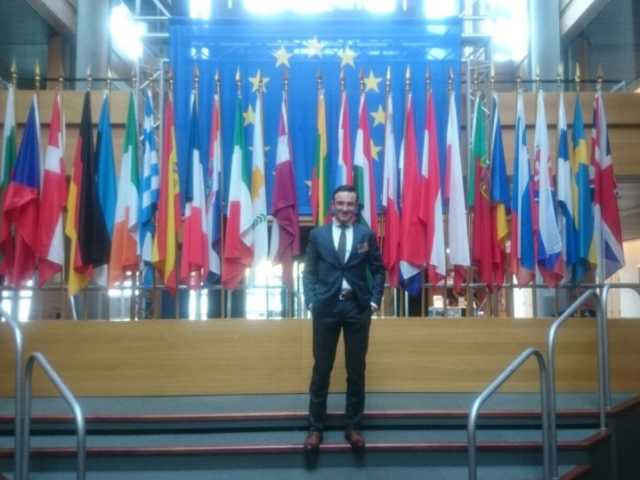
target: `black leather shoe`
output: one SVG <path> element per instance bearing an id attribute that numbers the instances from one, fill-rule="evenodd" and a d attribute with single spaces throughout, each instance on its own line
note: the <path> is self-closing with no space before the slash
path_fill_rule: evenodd
<path id="1" fill-rule="evenodd" d="M 345 439 L 351 446 L 353 450 L 361 451 L 364 450 L 366 444 L 365 439 L 361 432 L 357 430 L 353 429 L 346 429 L 345 432 Z"/>
<path id="2" fill-rule="evenodd" d="M 319 447 L 322 442 L 322 432 L 312 430 L 308 432 L 308 433 L 304 441 L 304 450 L 307 452 L 315 452 L 319 450 Z"/>

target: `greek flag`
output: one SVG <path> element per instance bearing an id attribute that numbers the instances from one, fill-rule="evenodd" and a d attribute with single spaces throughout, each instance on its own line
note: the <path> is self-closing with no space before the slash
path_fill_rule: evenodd
<path id="1" fill-rule="evenodd" d="M 152 96 L 150 91 L 146 90 L 144 97 L 144 108 L 143 141 L 144 146 L 143 169 L 141 219 L 141 228 L 140 233 L 141 237 L 143 268 L 143 286 L 148 287 L 153 285 L 152 247 L 155 228 L 154 218 L 158 203 L 159 194 L 160 172 L 154 129 L 154 116 Z"/>

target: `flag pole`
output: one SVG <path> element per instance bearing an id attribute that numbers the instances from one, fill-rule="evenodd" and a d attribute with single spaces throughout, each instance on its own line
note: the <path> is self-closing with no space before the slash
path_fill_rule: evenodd
<path id="1" fill-rule="evenodd" d="M 537 319 L 538 309 L 538 287 L 537 289 L 539 271 L 538 267 L 537 248 L 537 239 L 534 238 L 534 266 L 532 292 L 532 299 L 533 317 Z M 533 174 L 534 191 L 538 193 L 538 199 L 533 198 L 534 204 L 537 200 L 538 204 L 536 209 L 539 217 L 539 209 L 540 195 L 537 184 L 539 180 L 536 180 L 536 163 L 537 165 L 535 151 L 536 146 L 534 140 L 534 157 L 533 159 L 534 165 L 532 170 Z M 536 95 L 539 95 L 541 91 L 540 69 L 538 64 L 536 67 L 535 85 Z M 539 219 L 535 220 L 538 224 L 537 228 L 539 229 Z"/>
<path id="2" fill-rule="evenodd" d="M 220 237 L 220 245 L 219 249 L 220 263 L 220 279 L 222 274 L 223 254 L 224 238 L 225 234 L 224 221 L 224 211 L 223 206 L 224 192 L 223 188 L 224 182 L 224 162 L 221 162 L 220 167 L 220 178 L 218 194 L 219 194 L 219 220 L 218 224 L 220 229 L 219 233 Z M 217 103 L 216 107 L 221 105 L 220 104 L 221 80 L 219 71 L 217 68 L 214 75 L 215 92 L 215 96 Z M 219 294 L 219 307 L 220 317 L 224 318 L 224 291 L 220 283 Z M 218 109 L 218 114 L 222 117 L 220 112 Z M 215 171 L 212 174 L 217 175 Z M 218 128 L 222 128 L 220 124 Z"/>
<path id="3" fill-rule="evenodd" d="M 408 65 L 406 70 L 405 77 L 405 99 L 408 100 L 411 92 L 411 77 L 410 66 Z M 409 296 L 407 291 L 403 288 L 403 296 L 404 300 L 403 305 L 403 315 L 408 318 L 409 314 Z M 404 183 L 404 165 L 401 165 L 401 175 L 400 184 L 403 185 Z M 405 101 L 405 109 L 408 110 L 408 101 Z M 401 194 L 406 193 L 401 189 Z M 406 126 L 405 124 L 405 137 L 406 135 Z M 399 204 L 402 205 L 402 199 Z"/>
<path id="4" fill-rule="evenodd" d="M 288 319 L 293 317 L 293 311 L 294 293 L 293 288 L 294 284 L 293 279 L 293 257 L 291 260 L 291 266 L 286 268 L 290 269 L 291 279 L 291 289 L 285 284 L 286 311 L 285 313 Z M 289 83 L 288 70 L 285 64 L 283 72 L 283 91 L 285 111 L 285 118 L 287 121 L 287 136 L 289 135 L 288 118 L 288 91 Z M 279 228 L 272 224 L 272 228 Z"/>
<path id="5" fill-rule="evenodd" d="M 378 239 L 380 252 L 384 252 L 384 243 L 387 241 L 384 235 L 385 227 L 385 220 L 386 206 L 384 210 L 380 215 L 378 224 L 379 226 Z M 388 101 L 391 84 L 390 75 L 390 66 L 387 66 L 387 69 L 385 77 L 385 109 L 388 104 Z M 382 304 L 380 310 L 384 313 L 385 297 L 386 295 L 383 293 L 383 298 L 381 302 Z M 390 285 L 388 289 L 384 287 L 383 292 L 388 290 L 389 292 L 393 293 L 394 288 Z M 385 112 L 385 125 L 388 120 L 388 112 Z M 394 316 L 395 314 L 395 300 L 394 302 Z M 385 142 L 386 140 L 386 127 L 385 129 Z M 383 179 L 384 177 L 384 166 L 383 168 Z M 383 197 L 384 195 L 384 184 L 383 186 Z"/>
<path id="6" fill-rule="evenodd" d="M 130 321 L 136 320 L 136 314 L 138 311 L 138 307 L 141 303 L 139 297 L 140 293 L 138 290 L 138 272 L 130 271 L 132 286 L 131 285 L 130 309 L 129 313 Z M 138 127 L 137 102 L 138 96 L 137 94 L 139 86 L 139 80 L 137 70 L 133 77 L 134 107 L 134 114 L 136 119 L 135 126 L 136 136 L 135 134 L 136 149 L 140 152 L 139 145 Z M 111 77 L 110 69 L 108 69 L 108 78 Z M 142 272 L 139 267 L 140 265 L 140 259 L 138 259 L 138 269 Z M 140 252 L 142 246 L 140 244 Z"/>
<path id="7" fill-rule="evenodd" d="M 425 282 L 423 282 L 423 288 L 421 288 L 422 294 L 422 302 L 421 311 L 423 316 L 428 316 L 428 309 L 433 303 L 433 291 L 436 289 L 435 284 L 432 285 L 429 276 L 429 263 L 430 259 L 426 259 L 424 274 Z M 431 86 L 431 76 L 430 69 L 427 67 L 425 71 L 425 82 L 426 100 L 429 101 L 429 98 L 432 93 Z M 424 284 L 425 283 L 429 284 L 425 293 Z M 429 162 L 429 158 L 424 158 L 424 162 Z M 425 126 L 428 122 L 428 120 L 425 116 Z M 426 182 L 426 177 L 421 180 Z"/>
<path id="8" fill-rule="evenodd" d="M 605 276 L 604 261 L 605 257 L 604 244 L 604 240 L 602 230 L 602 212 L 598 217 L 598 225 L 594 225 L 594 229 L 595 235 L 598 235 L 598 261 L 596 269 L 597 274 L 596 277 L 596 282 L 601 284 L 601 289 L 604 288 Z M 596 97 L 599 103 L 602 99 L 603 68 L 601 64 L 599 64 L 597 70 Z M 598 104 L 599 116 L 599 122 L 602 114 L 600 110 Z M 606 152 L 599 151 L 601 155 L 606 154 Z M 600 133 L 598 128 L 596 132 L 597 136 Z M 594 130 L 598 125 L 593 125 Z M 598 142 L 599 138 L 595 140 Z M 605 149 L 607 148 L 605 144 Z"/>
<path id="9" fill-rule="evenodd" d="M 202 313 L 201 308 L 201 298 L 203 279 L 203 270 L 202 269 L 198 272 L 194 272 L 195 274 L 191 276 L 189 283 L 189 288 L 195 295 L 195 307 L 196 311 L 195 314 L 196 320 L 201 320 Z M 199 97 L 199 69 L 197 64 L 195 64 L 193 72 L 193 90 L 194 94 L 193 107 L 197 112 Z M 184 236 L 183 238 L 183 249 L 184 247 Z M 197 124 L 195 128 L 200 128 Z M 204 268 L 208 268 L 208 266 Z"/>
<path id="10" fill-rule="evenodd" d="M 66 140 L 66 124 L 64 115 L 63 102 L 64 74 L 63 66 L 61 65 L 58 79 L 57 92 L 61 117 L 62 144 L 61 146 L 63 151 L 64 151 Z M 63 296 L 62 305 L 65 303 L 65 293 L 64 288 L 65 280 L 67 277 L 66 262 L 63 260 L 59 276 L 61 285 L 60 291 Z M 65 250 L 65 243 L 64 241 L 62 246 L 63 250 L 63 259 L 67 257 Z M 66 172 L 66 167 L 63 161 L 63 173 Z"/>
<path id="11" fill-rule="evenodd" d="M 493 218 L 493 208 L 491 196 L 491 190 L 493 187 L 493 179 L 491 173 L 493 166 L 493 117 L 489 118 L 490 124 L 486 131 L 489 135 L 489 147 L 487 153 L 492 162 L 489 165 L 489 177 L 491 181 L 489 189 L 489 207 L 491 210 L 491 215 Z M 489 289 L 489 303 L 491 307 L 491 312 L 493 316 L 500 316 L 500 299 L 501 295 L 500 288 L 500 284 Z M 492 100 L 495 93 L 496 83 L 496 68 L 492 60 L 489 65 L 489 90 Z M 496 227 L 491 220 L 491 228 L 494 229 Z M 491 232 L 492 236 L 495 234 L 498 241 L 497 232 Z M 489 107 L 489 115 L 491 115 L 491 110 Z M 502 250 L 498 249 L 500 251 L 500 255 L 502 255 Z M 496 280 L 494 275 L 493 281 Z"/>
<path id="12" fill-rule="evenodd" d="M 179 232 L 172 232 L 172 234 L 176 236 L 176 244 L 175 253 L 176 257 L 174 266 L 176 278 L 176 290 L 174 298 L 174 318 L 179 321 L 180 317 L 179 312 L 180 301 L 178 275 L 180 251 L 178 242 L 179 238 Z M 173 90 L 173 73 L 170 66 L 167 74 L 169 85 L 169 90 L 167 95 L 173 105 L 173 98 L 172 94 Z M 164 156 L 164 137 L 160 143 L 163 145 L 162 155 Z M 171 168 L 172 166 L 169 161 L 166 168 Z M 176 219 L 176 223 L 183 223 L 177 219 Z M 176 144 L 171 146 L 176 149 Z M 170 131 L 168 135 L 172 135 Z M 164 123 L 164 116 L 163 121 Z"/>
<path id="13" fill-rule="evenodd" d="M 468 132 L 470 132 L 470 141 L 468 144 L 468 149 L 467 182 L 471 182 L 471 177 L 470 173 L 474 171 L 474 182 L 475 180 L 475 160 L 473 157 L 473 151 L 475 123 L 475 108 L 473 114 L 466 116 L 471 118 L 471 125 L 467 125 Z M 467 269 L 467 286 L 466 290 L 467 312 L 472 311 L 474 317 L 476 314 L 474 288 L 470 286 L 474 278 L 474 271 L 473 260 L 471 256 L 470 266 Z M 474 198 L 468 197 L 467 200 L 471 200 L 472 205 L 467 214 L 467 229 L 469 237 L 469 245 L 472 246 L 474 237 L 476 232 L 473 231 L 473 222 L 472 217 L 475 217 Z M 469 93 L 469 99 L 474 95 L 479 96 L 479 81 L 477 70 L 473 72 L 471 89 Z M 468 183 L 467 188 L 467 195 L 468 195 L 475 186 Z"/>

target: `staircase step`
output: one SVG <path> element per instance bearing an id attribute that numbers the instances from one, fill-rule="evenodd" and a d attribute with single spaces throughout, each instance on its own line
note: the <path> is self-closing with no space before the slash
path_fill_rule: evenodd
<path id="1" fill-rule="evenodd" d="M 426 477 L 430 480 L 468 480 L 468 472 L 466 466 L 428 466 L 416 468 L 397 466 L 390 469 L 370 467 L 364 468 L 354 468 L 350 466 L 332 468 L 320 467 L 313 469 L 292 470 L 284 468 L 272 468 L 263 470 L 260 475 L 261 480 L 295 480 L 309 478 L 316 480 L 339 480 L 343 479 L 368 480 L 387 480 L 391 478 L 401 478 L 405 480 L 422 480 Z M 87 480 L 174 480 L 178 478 L 186 480 L 210 480 L 215 472 L 220 474 L 220 470 L 210 470 L 196 471 L 187 469 L 179 471 L 107 471 L 99 472 L 87 471 Z M 481 466 L 478 470 L 478 480 L 492 479 L 529 480 L 542 479 L 542 466 L 525 466 L 519 467 L 507 466 L 487 467 Z M 578 480 L 585 477 L 590 471 L 589 466 L 579 465 L 559 465 L 560 480 Z M 33 472 L 30 480 L 75 480 L 76 476 L 75 472 Z M 216 477 L 228 480 L 255 480 L 255 471 L 233 470 Z M 0 474 L 0 480 L 4 480 Z"/>
<path id="2" fill-rule="evenodd" d="M 179 445 L 185 447 L 199 447 L 203 445 L 301 445 L 306 432 L 302 430 L 266 431 L 200 433 L 188 432 L 177 432 L 169 434 L 145 433 L 141 434 L 135 433 L 123 435 L 87 435 L 87 444 L 89 448 L 130 447 L 169 447 Z M 468 444 L 466 430 L 432 429 L 428 430 L 412 429 L 363 429 L 369 444 L 411 444 L 455 446 Z M 517 429 L 481 429 L 477 431 L 478 444 L 490 445 L 521 446 L 537 445 L 541 442 L 542 434 L 541 430 Z M 559 443 L 567 448 L 580 448 L 599 436 L 599 431 L 591 429 L 564 429 L 558 431 Z M 75 447 L 76 435 L 31 435 L 31 448 Z M 342 430 L 327 430 L 324 435 L 324 444 L 345 444 Z M 13 444 L 13 437 L 0 438 L 0 448 L 10 448 Z"/>
<path id="3" fill-rule="evenodd" d="M 384 469 L 403 467 L 420 470 L 425 467 L 464 467 L 467 463 L 467 445 L 464 432 L 440 431 L 427 432 L 406 430 L 388 431 L 367 431 L 367 447 L 363 455 L 355 455 L 342 437 L 342 431 L 327 431 L 318 456 L 310 460 L 305 457 L 302 444 L 305 432 L 261 432 L 217 434 L 133 435 L 88 435 L 87 467 L 89 471 L 145 471 L 157 469 L 175 472 L 186 469 L 199 471 L 222 470 L 229 472 L 237 469 L 257 471 L 279 469 L 304 471 L 310 466 L 331 469 L 360 467 Z M 517 438 L 502 430 L 480 431 L 478 449 L 479 465 L 500 467 L 534 466 L 542 464 L 542 445 L 540 432 L 525 430 L 517 432 Z M 57 471 L 73 471 L 76 462 L 75 437 L 66 435 L 33 436 L 31 452 L 31 468 L 34 472 Z M 559 461 L 564 464 L 589 464 L 590 450 L 606 440 L 609 434 L 578 430 L 573 432 L 562 432 L 559 447 Z M 0 449 L 0 471 L 11 471 L 13 451 L 8 445 Z"/>
<path id="4" fill-rule="evenodd" d="M 92 433 L 125 431 L 222 430 L 226 429 L 245 430 L 274 428 L 285 429 L 305 428 L 307 422 L 306 407 L 307 396 L 301 395 L 266 395 L 259 397 L 220 396 L 210 397 L 125 397 L 103 398 L 85 397 L 80 399 L 86 421 L 87 431 Z M 474 396 L 470 394 L 369 394 L 365 423 L 372 427 L 414 427 L 429 428 L 466 426 L 468 411 Z M 478 426 L 528 426 L 539 429 L 540 424 L 539 397 L 535 394 L 501 394 L 487 404 L 478 418 Z M 558 426 L 563 427 L 598 425 L 597 402 L 592 394 L 564 394 L 558 398 Z M 32 426 L 36 433 L 73 431 L 74 424 L 67 407 L 60 399 L 34 398 Z M 13 427 L 13 400 L 0 398 L 0 435 L 11 435 Z M 343 397 L 334 393 L 330 396 L 328 426 L 338 427 L 346 423 L 338 405 L 343 406 Z M 637 403 L 640 398 L 618 393 L 613 399 L 621 405 Z M 610 411 L 613 416 L 620 411 L 616 407 Z"/>
<path id="5" fill-rule="evenodd" d="M 273 429 L 302 429 L 307 427 L 307 412 L 266 412 L 264 413 L 246 413 L 195 415 L 187 414 L 165 415 L 123 416 L 90 416 L 84 419 L 88 433 L 100 433 L 128 431 L 151 432 L 174 431 L 178 430 L 203 431 L 234 430 L 239 431 Z M 364 424 L 371 428 L 453 428 L 466 427 L 468 412 L 404 411 L 381 411 L 365 413 Z M 515 427 L 540 428 L 541 419 L 540 412 L 521 411 L 495 412 L 478 416 L 478 427 Z M 32 417 L 31 425 L 34 432 L 42 433 L 71 432 L 76 428 L 73 418 L 69 416 L 47 416 L 41 415 Z M 597 411 L 576 412 L 559 413 L 558 427 L 596 427 L 598 420 Z M 328 428 L 339 428 L 346 423 L 344 415 L 336 412 L 328 414 L 327 423 Z M 11 435 L 13 431 L 13 417 L 0 418 L 0 435 Z"/>

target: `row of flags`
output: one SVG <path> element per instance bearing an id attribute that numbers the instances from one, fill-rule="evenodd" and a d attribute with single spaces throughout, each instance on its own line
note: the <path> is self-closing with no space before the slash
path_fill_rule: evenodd
<path id="1" fill-rule="evenodd" d="M 64 148 L 65 125 L 60 93 L 55 95 L 44 158 L 41 154 L 37 96 L 33 97 L 20 146 L 16 150 L 15 93 L 12 85 L 8 92 L 3 135 L 0 240 L 0 273 L 8 285 L 19 286 L 36 277 L 40 286 L 67 270 L 69 295 L 74 295 L 93 280 L 102 285 L 117 286 L 138 272 L 144 285 L 152 285 L 156 271 L 163 285 L 175 293 L 178 283 L 196 286 L 212 281 L 221 281 L 226 288 L 235 289 L 244 279 L 246 268 L 268 259 L 283 264 L 283 280 L 292 287 L 293 256 L 299 254 L 299 230 L 292 157 L 287 118 L 287 98 L 283 94 L 272 209 L 271 243 L 268 238 L 262 122 L 262 96 L 258 95 L 251 159 L 245 142 L 240 99 L 237 104 L 231 184 L 226 214 L 226 229 L 223 233 L 221 185 L 222 163 L 220 96 L 215 94 L 212 112 L 210 152 L 200 152 L 197 91 L 192 92 L 189 134 L 189 158 L 184 205 L 181 201 L 176 151 L 174 111 L 171 95 L 166 98 L 162 128 L 163 156 L 159 159 L 156 144 L 152 95 L 144 91 L 143 133 L 139 138 L 135 96 L 130 93 L 118 178 L 115 168 L 108 93 L 104 97 L 95 144 L 93 139 L 90 93 L 85 93 L 69 184 L 65 177 Z M 64 233 L 70 240 L 68 263 L 65 269 Z"/>
<path id="2" fill-rule="evenodd" d="M 197 88 L 191 94 L 188 158 L 182 202 L 176 152 L 174 111 L 171 94 L 167 95 L 162 122 L 162 158 L 158 159 L 151 92 L 144 91 L 143 132 L 139 137 L 135 96 L 130 96 L 118 179 L 115 170 L 108 95 L 104 96 L 95 145 L 93 141 L 89 93 L 85 93 L 70 182 L 66 185 L 64 164 L 65 126 L 60 94 L 55 96 L 46 148 L 42 159 L 37 97 L 33 97 L 20 146 L 17 150 L 13 89 L 9 89 L 5 116 L 0 174 L 2 221 L 0 225 L 0 272 L 10 285 L 20 286 L 36 275 L 41 286 L 64 269 L 64 232 L 70 240 L 68 271 L 69 294 L 73 295 L 93 280 L 112 287 L 138 271 L 145 285 L 152 285 L 156 271 L 162 284 L 175 293 L 178 283 L 196 286 L 215 280 L 230 290 L 240 286 L 248 269 L 267 259 L 283 265 L 283 282 L 292 287 L 292 258 L 301 252 L 286 90 L 282 94 L 271 207 L 273 222 L 268 232 L 262 91 L 257 94 L 251 148 L 246 144 L 241 97 L 236 100 L 230 180 L 225 212 L 222 201 L 222 157 L 220 92 L 213 97 L 209 152 L 201 152 Z M 438 145 L 435 105 L 432 93 L 428 91 L 421 160 L 418 153 L 412 93 L 407 90 L 400 151 L 396 153 L 392 93 L 386 94 L 382 213 L 377 212 L 377 196 L 365 93 L 361 92 L 355 141 L 351 144 L 347 95 L 342 91 L 339 127 L 339 183 L 355 185 L 361 201 L 361 221 L 380 234 L 389 283 L 417 293 L 425 280 L 437 285 L 452 271 L 455 291 L 459 291 L 469 272 L 492 290 L 503 284 L 508 273 L 516 276 L 519 285 L 533 282 L 537 270 L 547 285 L 583 280 L 586 273 L 597 268 L 598 278 L 607 278 L 624 265 L 620 221 L 602 93 L 595 93 L 590 157 L 579 96 L 576 97 L 571 143 L 569 139 L 563 92 L 558 105 L 558 152 L 550 152 L 543 91 L 538 90 L 532 168 L 522 92 L 517 92 L 512 183 L 508 184 L 497 95 L 486 107 L 480 97 L 475 99 L 472 130 L 471 161 L 465 195 L 455 94 L 450 92 L 445 146 Z M 311 185 L 313 222 L 319 225 L 329 221 L 331 196 L 327 148 L 325 92 L 320 85 L 317 96 L 316 148 Z M 444 172 L 438 160 L 441 147 L 447 151 Z M 552 174 L 552 156 L 557 163 L 555 180 Z"/>
<path id="3" fill-rule="evenodd" d="M 480 97 L 475 99 L 472 129 L 471 158 L 465 199 L 460 152 L 459 127 L 454 94 L 450 92 L 446 144 L 446 165 L 443 182 L 439 166 L 433 95 L 428 91 L 422 161 L 418 161 L 412 95 L 407 92 L 403 135 L 398 160 L 395 151 L 391 92 L 387 95 L 383 187 L 384 224 L 382 242 L 383 258 L 392 286 L 402 286 L 412 293 L 419 292 L 424 280 L 435 285 L 442 282 L 448 270 L 453 272 L 454 290 L 459 291 L 469 272 L 473 272 L 473 281 L 484 283 L 491 290 L 504 285 L 506 274 L 514 274 L 519 285 L 533 283 L 537 270 L 546 285 L 553 286 L 565 281 L 581 282 L 588 271 L 595 271 L 598 282 L 608 278 L 624 265 L 621 228 L 616 193 L 616 186 L 602 94 L 599 90 L 594 97 L 593 128 L 589 158 L 579 95 L 576 94 L 572 143 L 570 150 L 563 92 L 560 96 L 558 119 L 558 152 L 550 151 L 543 90 L 538 90 L 532 168 L 527 141 L 527 131 L 522 91 L 516 95 L 515 147 L 511 190 L 508 183 L 497 95 L 493 95 L 490 107 L 490 145 L 488 142 L 485 108 Z M 552 172 L 552 156 L 558 161 L 555 182 Z M 397 161 L 402 179 L 396 180 Z M 448 210 L 445 224 L 443 211 Z"/>

